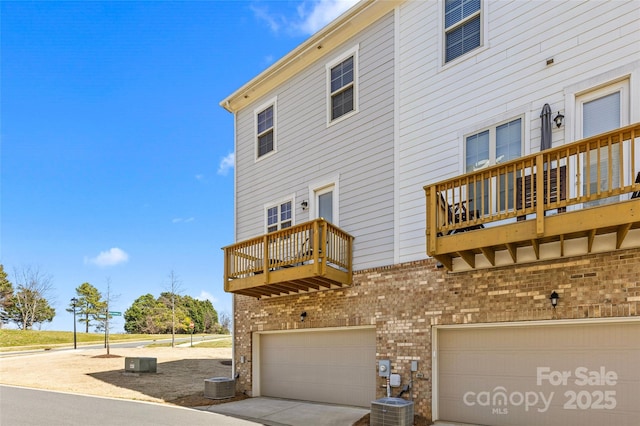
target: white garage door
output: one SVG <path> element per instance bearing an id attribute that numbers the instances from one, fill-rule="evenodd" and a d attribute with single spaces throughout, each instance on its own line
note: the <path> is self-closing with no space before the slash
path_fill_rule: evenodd
<path id="1" fill-rule="evenodd" d="M 349 405 L 368 407 L 375 398 L 376 372 L 376 351 L 375 328 L 355 329 L 323 331 L 312 331 L 264 334 L 259 335 L 260 394 L 266 396 Z"/>
<path id="2" fill-rule="evenodd" d="M 593 322 L 512 326 L 441 328 L 435 330 L 438 357 L 434 361 L 437 395 L 433 400 L 438 419 L 485 425 L 581 425 L 640 425 L 640 320 L 622 322 Z"/>

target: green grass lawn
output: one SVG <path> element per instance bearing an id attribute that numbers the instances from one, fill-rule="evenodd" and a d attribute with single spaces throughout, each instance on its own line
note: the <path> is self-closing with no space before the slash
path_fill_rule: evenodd
<path id="1" fill-rule="evenodd" d="M 193 348 L 232 348 L 232 340 L 230 335 L 194 335 L 193 340 Z M 151 348 L 156 347 L 171 347 L 171 342 L 163 342 L 161 343 L 153 343 L 144 346 Z M 190 346 L 190 338 L 189 340 L 177 342 L 176 345 L 185 346 Z M 176 339 L 187 337 L 190 335 L 176 335 Z M 170 339 L 170 335 L 167 337 Z"/>
<path id="2" fill-rule="evenodd" d="M 55 348 L 53 347 L 73 345 L 73 332 L 61 331 L 16 330 L 10 329 L 0 329 L 0 351 Z M 171 334 L 109 334 L 109 340 L 111 343 L 123 341 L 138 341 L 147 340 L 151 341 L 171 338 Z M 104 342 L 104 333 L 89 333 L 79 332 L 76 334 L 78 345 Z M 230 348 L 231 342 L 230 336 L 208 335 L 197 334 L 193 336 L 195 342 L 197 340 L 221 339 L 219 343 L 210 342 L 214 344 L 221 344 L 228 339 Z M 189 335 L 179 334 L 175 338 L 189 337 Z M 227 347 L 225 346 L 206 346 L 209 347 Z"/>

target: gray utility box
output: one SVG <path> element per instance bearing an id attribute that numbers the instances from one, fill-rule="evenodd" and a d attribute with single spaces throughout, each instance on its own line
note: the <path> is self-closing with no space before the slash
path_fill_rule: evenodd
<path id="1" fill-rule="evenodd" d="M 148 372 L 157 373 L 157 358 L 147 357 L 125 357 L 125 372 Z"/>
<path id="2" fill-rule="evenodd" d="M 224 399 L 231 398 L 235 396 L 235 380 L 231 378 L 221 377 L 214 377 L 216 378 L 205 379 L 205 384 L 204 397 L 211 399 Z"/>
<path id="3" fill-rule="evenodd" d="M 409 401 L 401 398 L 388 397 L 376 400 L 371 402 L 370 426 L 412 426 L 414 418 L 414 405 L 413 401 Z"/>

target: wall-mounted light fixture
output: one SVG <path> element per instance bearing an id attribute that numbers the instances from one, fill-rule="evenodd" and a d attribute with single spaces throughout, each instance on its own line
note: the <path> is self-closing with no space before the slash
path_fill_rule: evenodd
<path id="1" fill-rule="evenodd" d="M 300 205 L 301 205 L 302 210 L 306 210 L 308 207 L 308 202 L 307 200 L 303 200 Z"/>
<path id="2" fill-rule="evenodd" d="M 305 311 L 301 313 L 300 318 L 301 322 L 305 322 L 304 321 L 307 316 L 307 315 L 306 311 Z"/>
<path id="3" fill-rule="evenodd" d="M 564 118 L 564 115 L 563 115 L 558 111 L 557 115 L 553 119 L 557 127 L 559 128 L 562 126 Z"/>
<path id="4" fill-rule="evenodd" d="M 553 291 L 550 296 L 549 298 L 551 302 L 553 309 L 555 309 L 558 303 L 559 297 L 559 296 L 556 291 Z"/>

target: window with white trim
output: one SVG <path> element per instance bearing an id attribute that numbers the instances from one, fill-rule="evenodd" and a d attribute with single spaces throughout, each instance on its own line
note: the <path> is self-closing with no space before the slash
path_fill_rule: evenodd
<path id="1" fill-rule="evenodd" d="M 275 150 L 275 104 L 270 105 L 262 108 L 256 113 L 256 158 L 262 157 Z"/>
<path id="2" fill-rule="evenodd" d="M 522 156 L 524 135 L 522 118 L 517 118 L 488 128 L 474 134 L 465 137 L 465 164 L 466 172 L 470 173 L 493 165 L 499 164 Z M 489 194 L 489 186 L 497 183 L 487 180 L 469 185 L 469 204 L 471 209 L 487 214 L 491 211 L 502 210 L 506 208 L 513 208 L 513 178 L 511 174 L 500 176 L 498 199 L 491 201 L 499 203 L 494 206 L 490 205 Z M 480 194 L 485 194 L 482 200 Z"/>
<path id="3" fill-rule="evenodd" d="M 293 203 L 290 199 L 289 201 L 282 202 L 272 206 L 267 207 L 266 211 L 267 221 L 267 232 L 272 232 L 292 226 L 292 207 Z"/>
<path id="4" fill-rule="evenodd" d="M 455 59 L 476 48 L 481 46 L 482 34 L 481 0 L 446 0 L 444 13 L 445 51 L 445 63 Z"/>
<path id="5" fill-rule="evenodd" d="M 357 47 L 331 63 L 327 65 L 328 95 L 328 121 L 332 122 L 351 113 L 357 111 Z"/>

